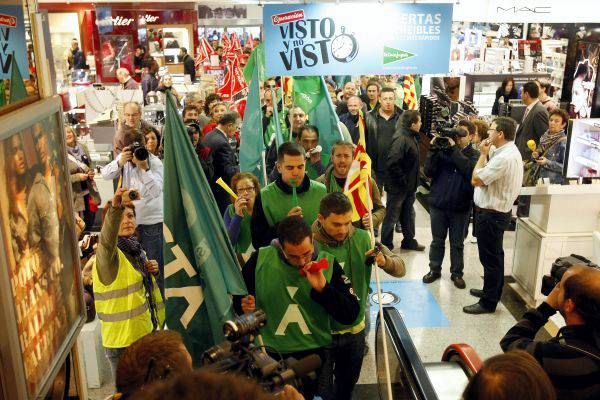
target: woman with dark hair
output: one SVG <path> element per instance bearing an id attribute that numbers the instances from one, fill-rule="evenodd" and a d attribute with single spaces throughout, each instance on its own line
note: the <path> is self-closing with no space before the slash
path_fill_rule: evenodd
<path id="1" fill-rule="evenodd" d="M 162 158 L 160 153 L 161 153 L 160 149 L 161 141 L 161 135 L 156 132 L 152 130 L 149 130 L 144 133 L 145 139 L 145 146 L 148 151 L 157 157 Z"/>
<path id="2" fill-rule="evenodd" d="M 511 77 L 506 77 L 502 82 L 501 86 L 497 89 L 495 101 L 493 105 L 492 111 L 492 115 L 498 115 L 499 109 L 500 100 L 502 97 L 502 103 L 507 103 L 513 99 L 518 99 L 518 92 L 515 86 L 514 79 Z"/>
<path id="3" fill-rule="evenodd" d="M 549 113 L 549 129 L 541 136 L 539 145 L 532 155 L 537 165 L 538 171 L 536 178 L 548 178 L 551 184 L 564 184 L 564 178 L 562 174 L 566 149 L 566 136 L 565 129 L 568 122 L 568 116 L 566 112 L 560 109 L 555 109 Z"/>
<path id="4" fill-rule="evenodd" d="M 556 396 L 553 386 L 547 374 L 533 356 L 523 350 L 515 350 L 507 353 L 494 356 L 485 361 L 484 365 L 471 380 L 465 389 L 462 399 L 467 400 L 555 400 Z"/>
<path id="5" fill-rule="evenodd" d="M 13 254 L 16 263 L 19 264 L 20 260 L 26 258 L 29 250 L 28 238 L 27 234 L 28 228 L 27 198 L 30 184 L 27 164 L 22 140 L 19 134 L 13 136 L 5 142 L 4 147 L 5 172 L 9 204 L 9 221 Z"/>

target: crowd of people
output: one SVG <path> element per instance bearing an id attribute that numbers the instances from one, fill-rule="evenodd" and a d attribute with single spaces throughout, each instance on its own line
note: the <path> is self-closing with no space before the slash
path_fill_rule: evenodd
<path id="1" fill-rule="evenodd" d="M 239 260 L 248 295 L 234 298 L 234 308 L 239 315 L 264 310 L 270 322 L 259 330 L 265 347 L 273 356 L 301 358 L 314 353 L 323 360 L 317 379 L 302 387 L 301 394 L 289 387 L 284 390 L 286 398 L 350 399 L 360 375 L 369 325 L 369 288 L 373 268 L 380 268 L 391 276 L 402 277 L 409 267 L 394 246 L 394 234 L 401 234 L 400 248 L 405 251 L 424 251 L 427 247 L 416 239 L 414 204 L 418 185 L 425 175 L 430 180 L 429 209 L 433 239 L 429 246 L 429 271 L 422 279 L 426 285 L 440 279 L 446 239 L 449 235 L 451 280 L 456 288 L 465 290 L 463 249 L 472 219 L 484 280 L 483 287 L 469 290 L 479 301 L 462 309 L 469 314 L 494 313 L 504 286 L 504 233 L 511 221 L 512 209 L 526 176 L 549 177 L 552 183 L 560 183 L 567 115 L 560 109 L 548 111 L 540 99 L 541 88 L 533 81 L 524 85 L 522 98 L 528 109 L 520 126 L 509 117 L 498 117 L 491 122 L 462 120 L 446 135 L 432 138 L 424 161 L 420 149 L 422 120 L 418 111 L 399 108 L 395 88 L 385 79 L 362 77 L 337 89 L 334 80 L 326 80 L 342 126 L 342 138 L 332 146 L 329 164 L 323 164 L 319 130 L 300 106 L 273 104 L 269 86 L 281 86 L 279 79 L 268 78 L 260 90 L 265 132 L 274 118 L 273 107 L 279 107 L 290 133 L 289 140 L 276 147 L 273 136 L 268 138 L 266 157 L 268 182 L 263 188 L 254 174 L 240 171 L 239 158 L 241 116 L 215 94 L 204 96 L 193 92 L 181 98 L 183 109 L 181 115 Z M 96 310 L 102 326 L 102 339 L 120 394 L 133 398 L 180 398 L 184 385 L 193 393 L 201 381 L 214 398 L 234 398 L 240 382 L 216 390 L 217 381 L 226 386 L 228 378 L 192 370 L 199 360 L 192 361 L 179 335 L 164 329 L 163 188 L 162 142 L 160 132 L 142 119 L 142 105 L 132 102 L 123 105 L 123 118 L 113 140 L 115 159 L 98 172 L 106 179 L 119 179 L 119 188 L 105 208 L 100 236 L 90 273 Z M 599 352 L 600 272 L 584 267 L 570 268 L 545 302 L 507 333 L 501 344 L 505 351 L 520 349 L 526 351 L 492 357 L 465 390 L 465 399 L 529 398 L 525 394 L 499 395 L 514 388 L 500 384 L 517 376 L 544 399 L 584 398 L 600 394 L 600 370 L 596 361 L 572 347 Z M 361 111 L 365 114 L 366 151 L 372 161 L 372 209 L 353 222 L 353 206 L 344 188 L 360 136 Z M 75 205 L 87 225 L 93 222 L 94 170 L 89 168 L 89 154 L 69 127 L 66 134 Z M 557 310 L 564 316 L 567 323 L 560 336 L 548 342 L 534 341 L 535 334 Z M 118 70 L 119 80 L 126 87 L 135 85 L 128 71 Z M 499 92 L 509 98 L 514 90 L 514 83 L 506 82 Z M 237 199 L 215 181 L 220 178 L 231 187 Z M 169 77 L 163 76 L 161 85 L 170 91 Z M 537 146 L 532 153 L 526 141 L 534 140 Z M 329 268 L 312 268 L 324 262 Z"/>

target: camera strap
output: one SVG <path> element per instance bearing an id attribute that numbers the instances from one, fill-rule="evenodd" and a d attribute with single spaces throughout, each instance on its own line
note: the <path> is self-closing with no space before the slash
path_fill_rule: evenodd
<path id="1" fill-rule="evenodd" d="M 600 363 L 600 350 L 592 346 L 587 343 L 580 341 L 575 341 L 576 345 L 567 343 L 565 338 L 560 331 L 557 338 L 558 343 L 563 347 L 581 354 L 593 360 L 598 363 Z"/>

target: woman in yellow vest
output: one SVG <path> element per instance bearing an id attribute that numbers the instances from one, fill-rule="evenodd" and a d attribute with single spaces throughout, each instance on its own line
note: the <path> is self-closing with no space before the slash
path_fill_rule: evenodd
<path id="1" fill-rule="evenodd" d="M 129 345 L 152 331 L 161 329 L 164 323 L 164 304 L 156 280 L 159 273 L 158 264 L 155 260 L 148 260 L 145 253 L 135 235 L 136 231 L 135 209 L 131 201 L 137 195 L 123 188 L 118 188 L 112 201 L 107 203 L 93 270 L 93 282 L 96 311 L 101 323 L 102 343 L 105 349 L 106 355 L 111 364 L 113 376 L 116 376 L 116 368 L 120 356 Z"/>

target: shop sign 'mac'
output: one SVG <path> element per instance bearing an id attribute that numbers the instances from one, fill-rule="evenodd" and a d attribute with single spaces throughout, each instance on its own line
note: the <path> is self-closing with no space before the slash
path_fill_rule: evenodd
<path id="1" fill-rule="evenodd" d="M 552 7 L 548 6 L 534 7 L 514 7 L 516 6 L 506 8 L 498 6 L 495 10 L 499 13 L 508 13 L 512 12 L 514 14 L 526 13 L 541 14 L 550 14 L 552 11 Z"/>

